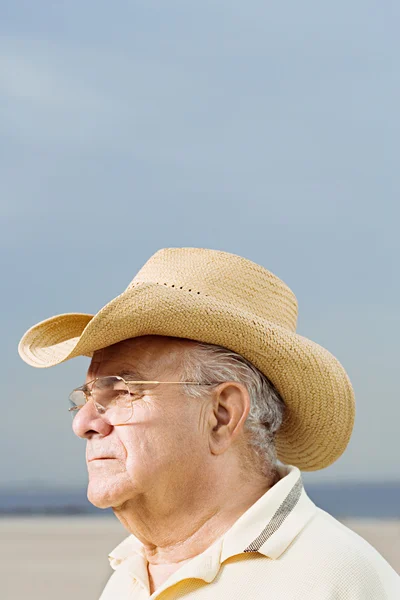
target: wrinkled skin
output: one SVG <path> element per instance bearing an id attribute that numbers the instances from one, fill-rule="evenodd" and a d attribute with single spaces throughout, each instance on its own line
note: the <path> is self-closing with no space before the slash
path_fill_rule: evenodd
<path id="1" fill-rule="evenodd" d="M 223 382 L 211 394 L 198 399 L 185 397 L 183 385 L 160 385 L 135 403 L 132 418 L 127 426 L 111 426 L 98 415 L 91 401 L 81 408 L 73 422 L 74 433 L 87 440 L 87 463 L 89 476 L 88 497 L 93 504 L 103 508 L 111 506 L 125 527 L 143 543 L 149 564 L 150 587 L 153 591 L 184 562 L 204 550 L 267 490 L 270 482 L 260 475 L 243 471 L 242 455 L 246 450 L 243 428 L 249 409 L 249 398 L 246 388 L 239 383 Z M 146 336 L 115 344 L 95 353 L 88 371 L 86 382 L 105 375 L 117 375 L 127 370 L 137 373 L 137 379 L 165 381 L 181 380 L 182 359 L 195 342 L 157 336 Z"/>

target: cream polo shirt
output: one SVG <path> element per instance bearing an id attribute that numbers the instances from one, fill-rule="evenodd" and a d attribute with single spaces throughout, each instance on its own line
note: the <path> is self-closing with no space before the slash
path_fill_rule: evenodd
<path id="1" fill-rule="evenodd" d="M 281 479 L 241 516 L 226 533 L 201 554 L 188 561 L 174 573 L 150 596 L 147 565 L 141 543 L 133 536 L 126 538 L 109 556 L 114 571 L 104 590 L 100 600 L 144 600 L 158 598 L 162 600 L 188 599 L 193 600 L 394 600 L 400 600 L 400 577 L 368 543 L 315 505 L 304 491 L 300 471 L 294 467 L 283 467 L 281 471 Z"/>

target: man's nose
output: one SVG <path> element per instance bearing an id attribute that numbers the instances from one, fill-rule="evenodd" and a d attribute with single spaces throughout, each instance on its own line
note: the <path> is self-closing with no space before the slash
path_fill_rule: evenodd
<path id="1" fill-rule="evenodd" d="M 113 426 L 106 422 L 98 413 L 92 400 L 90 400 L 80 409 L 79 409 L 73 420 L 73 425 L 72 425 L 74 433 L 79 437 L 86 439 L 90 439 L 95 435 L 107 436 L 112 430 Z"/>

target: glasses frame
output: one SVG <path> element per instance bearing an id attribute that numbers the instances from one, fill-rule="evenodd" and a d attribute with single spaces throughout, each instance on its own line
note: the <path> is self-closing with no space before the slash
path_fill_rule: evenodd
<path id="1" fill-rule="evenodd" d="M 104 415 L 100 412 L 96 403 L 92 395 L 92 389 L 88 388 L 89 384 L 93 389 L 93 385 L 99 380 L 112 377 L 124 383 L 129 390 L 129 385 L 140 384 L 150 384 L 154 385 L 165 384 L 191 385 L 206 386 L 214 386 L 219 384 L 217 383 L 208 383 L 206 384 L 198 382 L 166 381 L 138 380 L 127 380 L 120 376 L 116 375 L 105 376 L 96 378 L 81 386 L 73 389 L 69 395 L 69 398 L 72 403 L 71 397 L 74 392 L 82 392 L 86 399 L 85 403 L 80 405 L 76 405 L 68 408 L 68 412 L 77 414 L 81 408 L 82 408 L 92 399 L 96 411 L 99 416 L 104 419 Z M 132 402 L 132 406 L 135 401 L 133 398 Z M 123 425 L 126 423 L 121 423 L 119 425 Z"/>

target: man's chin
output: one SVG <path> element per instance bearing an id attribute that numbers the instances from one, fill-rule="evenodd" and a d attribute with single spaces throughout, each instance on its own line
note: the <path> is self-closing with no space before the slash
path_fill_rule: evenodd
<path id="1" fill-rule="evenodd" d="M 87 492 L 87 497 L 90 503 L 100 509 L 114 508 L 121 506 L 132 497 L 132 490 L 122 489 L 117 486 L 108 486 L 102 485 L 98 482 L 93 482 L 89 481 Z"/>
<path id="2" fill-rule="evenodd" d="M 93 493 L 88 489 L 87 497 L 90 503 L 96 507 L 100 509 L 106 509 L 112 507 L 113 503 L 112 500 L 97 493 Z"/>

